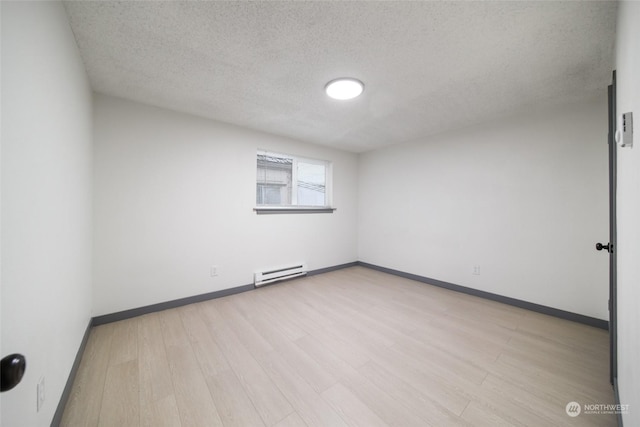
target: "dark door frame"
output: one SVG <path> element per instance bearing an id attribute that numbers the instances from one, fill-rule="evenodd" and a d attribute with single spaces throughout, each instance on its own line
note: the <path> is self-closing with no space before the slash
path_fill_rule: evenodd
<path id="1" fill-rule="evenodd" d="M 617 172 L 617 150 L 615 138 L 616 126 L 616 71 L 614 70 L 612 74 L 612 83 L 608 87 L 608 119 L 609 123 L 608 142 L 609 176 L 609 292 L 609 327 L 610 349 L 610 381 L 612 385 L 617 386 L 617 234 L 616 211 L 616 200 L 617 184 L 616 180 Z"/>

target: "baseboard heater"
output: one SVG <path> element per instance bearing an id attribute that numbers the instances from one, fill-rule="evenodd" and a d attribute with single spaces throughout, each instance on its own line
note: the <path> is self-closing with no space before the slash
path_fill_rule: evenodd
<path id="1" fill-rule="evenodd" d="M 256 287 L 262 286 L 268 284 L 283 280 L 285 280 L 300 276 L 306 275 L 308 270 L 306 263 L 301 263 L 289 266 L 269 269 L 267 270 L 255 272 L 254 277 L 254 283 Z"/>

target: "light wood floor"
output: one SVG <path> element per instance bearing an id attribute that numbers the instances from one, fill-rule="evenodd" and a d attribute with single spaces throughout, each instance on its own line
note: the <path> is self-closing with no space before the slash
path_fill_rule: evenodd
<path id="1" fill-rule="evenodd" d="M 96 327 L 92 330 L 63 419 L 63 426 L 251 426 L 365 426 L 547 426 L 616 426 L 615 415 L 584 415 L 572 418 L 565 413 L 566 403 L 614 403 L 608 380 L 608 337 L 605 331 L 392 276 L 360 266 L 261 288 L 257 290 Z"/>

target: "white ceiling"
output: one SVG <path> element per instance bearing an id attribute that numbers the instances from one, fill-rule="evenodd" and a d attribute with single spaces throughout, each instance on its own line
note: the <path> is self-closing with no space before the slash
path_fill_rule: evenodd
<path id="1" fill-rule="evenodd" d="M 270 2 L 155 2 L 75 1 L 64 3 L 92 85 L 96 91 L 306 141 L 361 152 L 422 137 L 534 107 L 570 102 L 591 96 L 607 87 L 613 66 L 616 2 L 430 2 Z M 327 98 L 322 89 L 329 80 L 345 76 L 355 77 L 365 82 L 365 93 L 353 101 L 337 101 Z"/>

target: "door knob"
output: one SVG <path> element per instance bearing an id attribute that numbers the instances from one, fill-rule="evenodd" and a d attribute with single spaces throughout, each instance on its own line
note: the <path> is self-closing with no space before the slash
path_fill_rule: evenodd
<path id="1" fill-rule="evenodd" d="M 2 392 L 10 390 L 16 386 L 21 380 L 24 374 L 26 367 L 26 360 L 24 356 L 20 354 L 12 354 L 3 358 L 0 362 L 0 372 L 1 376 L 0 385 L 0 391 Z"/>
<path id="2" fill-rule="evenodd" d="M 596 244 L 596 248 L 599 252 L 600 251 L 604 249 L 608 252 L 610 252 L 612 248 L 610 248 L 610 244 L 608 243 L 605 245 L 602 244 L 602 243 L 598 243 Z"/>

